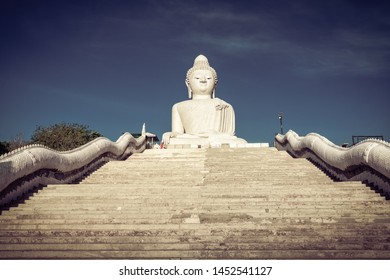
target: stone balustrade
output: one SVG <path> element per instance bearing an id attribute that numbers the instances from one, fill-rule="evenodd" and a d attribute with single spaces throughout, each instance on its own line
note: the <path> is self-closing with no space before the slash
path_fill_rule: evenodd
<path id="1" fill-rule="evenodd" d="M 368 139 L 350 147 L 344 148 L 336 145 L 324 137 L 315 133 L 311 133 L 301 138 L 296 132 L 290 130 L 284 135 L 278 134 L 275 138 L 275 145 L 278 150 L 285 150 L 293 156 L 307 158 L 335 179 L 343 181 L 348 181 L 355 180 L 362 181 L 377 188 L 381 191 L 388 197 L 390 196 L 390 144 L 384 141 L 373 139 Z"/>
<path id="2" fill-rule="evenodd" d="M 111 159 L 118 160 L 125 159 L 133 153 L 144 152 L 146 145 L 146 140 L 145 135 L 135 139 L 130 133 L 124 133 L 115 143 L 106 138 L 100 137 L 78 148 L 69 151 L 59 152 L 42 145 L 31 145 L 23 147 L 0 157 L 0 206 L 6 205 L 37 186 L 42 185 L 72 182 L 80 178 L 85 174 L 95 169 Z"/>

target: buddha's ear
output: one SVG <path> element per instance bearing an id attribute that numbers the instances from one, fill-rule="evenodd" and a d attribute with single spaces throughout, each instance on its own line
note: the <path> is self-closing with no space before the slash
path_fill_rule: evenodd
<path id="1" fill-rule="evenodd" d="M 214 87 L 212 94 L 212 98 L 215 98 L 215 93 L 216 89 Z"/>
<path id="2" fill-rule="evenodd" d="M 186 78 L 185 83 L 186 84 L 188 91 L 188 95 L 189 99 L 192 99 L 192 91 L 190 86 Z"/>

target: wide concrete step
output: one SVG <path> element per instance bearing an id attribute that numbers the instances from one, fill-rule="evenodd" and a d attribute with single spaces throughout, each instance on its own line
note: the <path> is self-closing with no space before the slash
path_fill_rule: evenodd
<path id="1" fill-rule="evenodd" d="M 272 225 L 259 223 L 254 223 L 245 219 L 239 219 L 235 222 L 229 223 L 199 223 L 199 219 L 191 218 L 186 223 L 154 224 L 115 224 L 115 230 L 123 230 L 137 232 L 148 232 L 153 230 L 157 233 L 160 231 L 174 232 L 179 231 L 178 234 L 182 234 L 182 231 L 208 231 L 215 235 L 221 234 L 226 235 L 229 230 L 241 233 L 247 231 L 255 231 L 260 234 L 268 233 L 269 234 L 279 234 L 282 232 L 302 236 L 319 234 L 324 235 L 335 234 L 335 230 L 339 234 L 355 234 L 359 232 L 366 235 L 379 234 L 388 234 L 390 230 L 390 225 L 386 223 L 370 223 L 368 224 L 362 223 L 363 229 L 359 226 L 354 226 L 348 223 L 329 223 L 325 225 L 319 224 L 313 224 L 307 225 L 298 223 L 293 225 L 277 224 Z M 45 224 L 33 225 L 25 224 L 21 225 L 17 224 L 8 224 L 1 227 L 0 232 L 14 230 L 28 231 L 33 230 L 108 230 L 113 229 L 113 225 L 109 224 Z"/>
<path id="2" fill-rule="evenodd" d="M 270 228 L 263 224 L 263 228 L 253 228 L 234 226 L 236 227 L 222 226 L 216 229 L 215 225 L 211 225 L 207 228 L 202 227 L 197 224 L 193 225 L 192 228 L 187 227 L 183 229 L 182 225 L 167 225 L 164 227 L 160 224 L 147 225 L 121 226 L 115 230 L 98 225 L 89 228 L 83 228 L 72 224 L 70 228 L 64 229 L 59 225 L 55 228 L 43 225 L 42 228 L 33 230 L 29 229 L 22 230 L 18 229 L 14 229 L 0 230 L 0 237 L 36 237 L 40 238 L 53 237 L 108 237 L 119 236 L 131 238 L 132 237 L 160 237 L 167 238 L 176 237 L 186 239 L 201 236 L 218 236 L 227 240 L 233 237 L 244 239 L 268 236 L 275 236 L 284 237 L 284 242 L 288 243 L 292 239 L 301 238 L 301 243 L 310 242 L 313 237 L 315 241 L 318 237 L 329 238 L 333 238 L 352 241 L 354 236 L 359 242 L 363 237 L 366 242 L 373 242 L 384 239 L 388 243 L 388 230 L 379 228 L 373 229 L 369 228 L 365 229 L 357 228 L 355 230 L 338 228 L 336 227 L 326 230 L 326 227 L 317 227 L 316 229 L 287 227 L 283 228 Z"/>
<path id="3" fill-rule="evenodd" d="M 168 218 L 172 220 L 185 220 L 193 215 L 198 215 L 200 222 L 211 220 L 219 223 L 219 219 L 224 222 L 240 219 L 256 219 L 260 218 L 264 221 L 271 221 L 274 223 L 284 222 L 285 220 L 302 221 L 308 220 L 318 222 L 336 222 L 342 220 L 343 222 L 347 221 L 360 221 L 369 220 L 374 222 L 378 221 L 382 222 L 389 221 L 387 209 L 383 206 L 382 211 L 372 212 L 374 211 L 360 212 L 356 213 L 354 209 L 350 211 L 344 211 L 332 212 L 333 209 L 320 209 L 316 211 L 317 215 L 313 216 L 313 211 L 285 211 L 284 215 L 280 215 L 280 212 L 274 211 L 269 211 L 269 209 L 260 209 L 255 208 L 251 209 L 246 208 L 233 210 L 217 209 L 210 211 L 195 209 L 161 209 L 161 212 L 156 213 L 154 208 L 139 211 L 135 209 L 108 211 L 98 211 L 94 212 L 90 211 L 70 211 L 66 210 L 52 211 L 31 211 L 27 210 L 21 211 L 9 211 L 0 216 L 0 224 L 17 220 L 23 221 L 28 220 L 34 221 L 35 220 L 39 223 L 46 219 L 48 223 L 52 220 L 62 219 L 63 220 L 69 220 L 92 221 L 90 220 L 103 221 L 126 221 L 130 219 L 150 219 L 150 221 L 160 221 Z"/>
<path id="4" fill-rule="evenodd" d="M 46 199 L 42 198 L 38 199 L 25 201 L 25 206 L 38 207 L 43 204 L 48 207 L 52 204 L 59 207 L 70 205 L 80 205 L 81 202 L 84 206 L 95 205 L 127 205 L 131 204 L 136 205 L 145 205 L 145 207 L 149 204 L 159 204 L 167 206 L 172 205 L 189 205 L 194 204 L 203 205 L 207 204 L 214 205 L 224 204 L 235 205 L 239 204 L 250 205 L 259 205 L 268 204 L 273 202 L 278 203 L 283 202 L 294 203 L 319 203 L 323 204 L 336 202 L 336 204 L 351 202 L 349 203 L 380 202 L 382 203 L 383 199 L 377 196 L 368 198 L 364 196 L 346 196 L 338 198 L 331 195 L 329 196 L 322 195 L 317 196 L 311 195 L 295 195 L 291 196 L 275 195 L 271 197 L 265 196 L 256 196 L 246 197 L 232 196 L 228 197 L 208 196 L 192 196 L 190 195 L 178 197 L 174 201 L 168 196 L 162 196 L 151 198 L 152 197 L 136 196 L 108 197 L 100 196 L 102 197 L 80 198 L 72 197 L 72 201 L 69 201 L 69 198 Z M 200 201 L 194 203 L 194 198 L 198 198 Z M 122 198 L 126 202 L 120 202 Z M 167 202 L 167 200 L 171 200 L 171 202 Z"/>
<path id="5" fill-rule="evenodd" d="M 106 209 L 119 206 L 130 208 L 141 208 L 162 207 L 167 208 L 179 206 L 186 207 L 191 206 L 206 209 L 212 208 L 215 209 L 219 208 L 226 209 L 251 208 L 258 208 L 262 206 L 273 209 L 289 209 L 302 207 L 302 209 L 308 208 L 311 209 L 332 208 L 343 207 L 351 207 L 355 209 L 365 209 L 371 207 L 385 207 L 389 207 L 389 203 L 379 196 L 372 197 L 365 199 L 350 199 L 349 196 L 338 199 L 331 197 L 318 198 L 306 197 L 301 198 L 295 197 L 290 198 L 281 196 L 278 200 L 277 196 L 269 198 L 260 197 L 224 198 L 210 198 L 194 195 L 192 199 L 187 198 L 185 199 L 179 198 L 175 199 L 167 198 L 148 198 L 140 197 L 137 199 L 120 199 L 102 199 L 98 200 L 88 199 L 81 199 L 78 201 L 69 201 L 69 199 L 60 199 L 54 203 L 51 199 L 45 200 L 42 198 L 45 203 L 39 203 L 39 200 L 29 200 L 20 205 L 16 208 L 11 208 L 12 210 L 31 209 L 45 209 L 60 208 L 69 210 L 78 208 L 83 209 Z"/>
<path id="6" fill-rule="evenodd" d="M 20 215 L 13 217 L 11 216 L 0 220 L 0 225 L 49 225 L 53 224 L 60 225 L 64 224 L 69 225 L 107 224 L 113 225 L 122 224 L 126 225 L 133 224 L 181 224 L 193 219 L 191 214 L 185 215 L 161 215 L 157 216 L 149 215 L 122 215 L 125 217 L 111 216 L 105 219 L 96 215 L 89 217 L 85 217 L 66 215 L 48 215 L 25 215 L 26 217 L 21 218 Z M 280 217 L 276 215 L 272 217 L 266 216 L 261 216 L 254 213 L 250 214 L 246 213 L 240 216 L 239 214 L 229 215 L 215 215 L 199 214 L 199 223 L 233 223 L 242 220 L 246 220 L 256 224 L 264 224 L 268 225 L 281 224 L 293 226 L 300 224 L 310 225 L 343 223 L 352 225 L 357 223 L 362 224 L 388 224 L 390 218 L 380 217 L 370 214 L 363 216 L 355 217 L 333 216 L 318 217 L 314 218 L 312 216 L 302 217 Z"/>
<path id="7" fill-rule="evenodd" d="M 121 197 L 136 197 L 145 196 L 151 198 L 161 196 L 169 196 L 175 193 L 178 197 L 194 195 L 204 197 L 222 198 L 251 197 L 255 198 L 290 197 L 314 197 L 325 196 L 343 199 L 347 197 L 354 197 L 379 198 L 381 197 L 365 186 L 341 186 L 325 184 L 320 184 L 309 186 L 299 185 L 289 188 L 284 188 L 279 185 L 261 186 L 257 185 L 247 188 L 233 185 L 229 186 L 215 186 L 206 188 L 203 186 L 177 186 L 153 185 L 143 186 L 135 185 L 115 184 L 108 186 L 105 184 L 94 184 L 93 186 L 89 185 L 83 185 L 71 186 L 68 188 L 53 188 L 40 190 L 26 201 L 42 198 L 46 199 L 52 197 L 58 198 L 63 197 L 100 197 L 104 196 Z"/>
<path id="8" fill-rule="evenodd" d="M 137 202 L 141 203 L 147 201 L 164 201 L 172 199 L 172 195 L 176 195 L 174 200 L 179 200 L 185 203 L 193 201 L 195 197 L 202 200 L 201 202 L 203 203 L 211 201 L 217 204 L 221 201 L 228 203 L 251 201 L 257 201 L 261 202 L 266 201 L 328 201 L 343 201 L 341 202 L 349 201 L 353 202 L 366 201 L 377 201 L 381 203 L 384 201 L 380 196 L 370 196 L 365 193 L 346 192 L 343 194 L 342 192 L 338 193 L 341 197 L 336 197 L 331 193 L 326 193 L 324 192 L 319 194 L 309 193 L 297 193 L 293 194 L 283 193 L 279 193 L 271 196 L 267 195 L 248 193 L 241 195 L 237 193 L 226 194 L 210 193 L 195 194 L 190 192 L 184 192 L 176 194 L 173 192 L 166 192 L 159 194 L 157 193 L 150 196 L 143 194 L 132 195 L 126 192 L 121 193 L 119 192 L 115 194 L 85 195 L 80 196 L 73 194 L 67 194 L 61 195 L 55 194 L 49 195 L 35 196 L 24 202 L 24 204 L 53 203 L 59 203 L 72 204 L 83 202 L 89 203 L 93 202 L 110 204 L 115 203 L 123 199 L 127 202 Z"/>
<path id="9" fill-rule="evenodd" d="M 84 193 L 80 190 L 58 191 L 53 190 L 46 192 L 42 191 L 29 198 L 26 202 L 33 201 L 40 199 L 50 199 L 73 198 L 77 199 L 88 198 L 93 199 L 101 197 L 106 198 L 137 198 L 144 197 L 148 198 L 161 197 L 171 197 L 176 194 L 176 198 L 193 197 L 196 192 L 191 190 L 178 188 L 159 191 L 158 188 L 136 189 L 129 191 L 125 189 L 119 189 L 114 193 L 108 188 L 105 189 L 94 189 L 93 191 Z M 219 189 L 203 191 L 196 196 L 218 198 L 261 198 L 265 199 L 268 198 L 272 200 L 272 197 L 293 197 L 331 197 L 335 198 L 339 195 L 341 199 L 348 197 L 352 198 L 357 197 L 363 197 L 368 199 L 373 198 L 382 200 L 379 195 L 372 194 L 372 191 L 368 190 L 356 190 L 352 189 L 346 190 L 337 190 L 331 191 L 318 188 L 318 191 L 312 190 L 298 190 L 293 193 L 283 190 L 278 191 L 274 190 L 270 191 L 266 189 L 262 192 L 254 189 L 253 191 L 245 189 L 240 192 L 240 190 L 233 190 L 230 192 L 218 192 Z"/>
<path id="10" fill-rule="evenodd" d="M 175 250 L 147 251 L 142 250 L 138 251 L 104 251 L 100 250 L 72 251 L 68 250 L 64 251 L 4 251 L 0 256 L 1 259 L 77 259 L 374 259 L 388 259 L 390 255 L 390 251 L 364 250 L 272 250 L 263 250 L 259 251 L 251 250 L 229 250 L 221 249 L 219 250 L 179 251 Z"/>
<path id="11" fill-rule="evenodd" d="M 288 186 L 282 182 L 277 181 L 276 183 L 269 181 L 258 183 L 249 182 L 248 184 L 234 186 L 234 184 L 228 185 L 222 185 L 217 183 L 209 184 L 200 188 L 178 182 L 171 182 L 169 186 L 152 184 L 148 181 L 137 182 L 133 184 L 117 184 L 113 182 L 98 185 L 94 184 L 85 184 L 49 185 L 43 188 L 39 191 L 46 192 L 52 190 L 58 191 L 65 190 L 89 190 L 111 188 L 115 191 L 119 189 L 144 189 L 148 191 L 150 189 L 162 189 L 160 190 L 179 189 L 192 190 L 194 189 L 203 191 L 214 190 L 224 191 L 239 190 L 265 190 L 263 189 L 271 190 L 275 189 L 276 190 L 296 191 L 308 189 L 319 190 L 325 190 L 336 189 L 341 190 L 346 189 L 365 190 L 371 190 L 365 185 L 357 181 L 343 182 L 327 182 L 325 187 L 323 182 L 316 184 L 303 184 L 301 180 L 296 184 L 288 184 Z"/>
<path id="12" fill-rule="evenodd" d="M 248 193 L 270 195 L 274 193 L 288 193 L 292 194 L 299 193 L 332 193 L 336 194 L 349 193 L 364 193 L 373 196 L 378 196 L 371 189 L 361 184 L 351 184 L 345 185 L 342 183 L 320 183 L 309 185 L 297 183 L 284 187 L 282 182 L 272 183 L 274 182 L 266 182 L 262 184 L 251 182 L 246 186 L 230 184 L 220 185 L 215 183 L 204 186 L 198 186 L 185 184 L 178 182 L 167 185 L 161 184 L 139 183 L 137 182 L 132 184 L 116 184 L 112 183 L 92 184 L 85 184 L 61 186 L 51 185 L 41 189 L 35 194 L 36 196 L 45 195 L 52 195 L 56 194 L 61 195 L 65 194 L 72 195 L 88 195 L 99 194 L 99 192 L 109 192 L 113 194 L 120 192 L 132 194 L 143 192 L 147 195 L 150 193 L 155 194 L 169 192 L 178 192 L 179 194 L 184 192 L 203 193 L 208 194 L 212 193 L 227 194 L 241 193 L 245 194 Z"/>
<path id="13" fill-rule="evenodd" d="M 149 220 L 150 222 L 168 220 L 176 222 L 182 220 L 182 221 L 209 222 L 246 221 L 253 221 L 259 223 L 267 223 L 270 221 L 277 223 L 288 220 L 295 221 L 302 221 L 307 220 L 327 223 L 328 222 L 347 221 L 359 223 L 361 221 L 368 220 L 374 222 L 388 222 L 388 210 L 379 208 L 376 212 L 370 209 L 353 209 L 341 212 L 342 206 L 331 208 L 325 208 L 314 210 L 303 210 L 288 208 L 275 210 L 266 208 L 260 209 L 250 209 L 246 208 L 240 209 L 234 209 L 230 213 L 228 209 L 215 209 L 210 207 L 210 209 L 205 209 L 201 212 L 196 212 L 190 209 L 178 212 L 176 209 L 161 209 L 161 215 L 156 215 L 157 208 L 140 211 L 134 208 L 128 208 L 122 209 L 113 207 L 109 209 L 75 209 L 69 210 L 63 209 L 59 210 L 45 209 L 41 209 L 32 211 L 26 210 L 18 211 L 5 215 L 1 220 L 9 220 L 3 224 L 12 223 L 9 219 L 14 219 L 13 217 L 21 221 L 30 219 L 36 220 L 38 224 L 43 217 L 49 217 L 53 220 L 64 219 L 78 219 L 85 222 L 92 220 L 116 221 L 129 220 Z M 356 214 L 356 212 L 362 213 L 366 210 L 365 214 Z M 78 215 L 78 217 L 73 216 Z"/>
<path id="14" fill-rule="evenodd" d="M 390 247 L 390 243 L 380 244 L 330 244 L 326 242 L 318 243 L 270 243 L 243 243 L 238 241 L 233 243 L 223 242 L 222 244 L 209 242 L 205 243 L 124 243 L 69 243 L 65 244 L 61 243 L 57 244 L 0 244 L 0 251 L 59 251 L 129 251 L 142 251 L 146 252 L 151 251 L 203 251 L 216 250 L 239 251 L 252 251 L 275 250 L 343 250 L 347 251 L 354 250 L 374 250 L 374 251 L 390 253 L 389 249 L 383 249 L 384 245 Z"/>
<path id="15" fill-rule="evenodd" d="M 265 243 L 286 243 L 286 237 L 281 235 L 270 235 L 266 236 L 262 235 L 244 237 L 235 235 L 230 236 L 214 235 L 190 235 L 186 236 L 166 235 L 155 236 L 147 235 L 136 235 L 130 236 L 121 230 L 120 232 L 90 231 L 82 236 L 79 231 L 73 236 L 64 234 L 64 232 L 48 231 L 37 231 L 41 235 L 29 236 L 23 232 L 17 237 L 14 232 L 9 232 L 9 236 L 6 237 L 0 236 L 0 244 L 83 244 L 81 243 L 89 244 L 93 243 L 102 244 L 134 244 L 165 244 L 180 243 L 184 241 L 194 244 L 199 243 L 207 244 L 208 243 Z M 352 236 L 338 236 L 328 235 L 320 236 L 309 236 L 306 241 L 302 242 L 302 236 L 293 236 L 289 237 L 289 244 L 296 245 L 301 244 L 318 244 L 322 243 L 330 246 L 335 245 L 344 246 L 348 245 L 357 246 L 374 246 L 377 244 L 389 244 L 389 237 L 363 236 L 358 237 Z"/>

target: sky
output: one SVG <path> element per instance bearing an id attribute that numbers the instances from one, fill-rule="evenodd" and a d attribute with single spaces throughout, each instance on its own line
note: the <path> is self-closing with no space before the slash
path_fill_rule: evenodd
<path id="1" fill-rule="evenodd" d="M 21 134 L 28 141 L 37 126 L 47 126 L 62 122 L 84 124 L 115 142 L 123 132 L 139 133 L 145 122 L 147 131 L 160 136 L 171 129 L 171 109 L 174 104 L 189 98 L 184 81 L 187 70 L 192 67 L 195 57 L 200 54 L 207 56 L 212 67 L 216 69 L 219 83 L 216 89 L 216 96 L 230 103 L 236 112 L 236 135 L 250 142 L 273 142 L 275 133 L 280 132 L 278 113 L 283 112 L 283 132 L 290 129 L 302 136 L 312 132 L 321 134 L 336 144 L 351 143 L 352 135 L 380 135 L 390 142 L 390 1 L 353 1 L 341 0 L 311 1 L 297 0 L 293 1 L 265 0 L 251 1 L 155 0 L 137 1 L 113 0 L 79 1 L 0 0 L 0 141 L 8 141 Z"/>

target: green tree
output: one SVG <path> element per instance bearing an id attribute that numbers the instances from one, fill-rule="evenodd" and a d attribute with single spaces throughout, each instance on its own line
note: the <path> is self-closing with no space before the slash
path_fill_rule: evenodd
<path id="1" fill-rule="evenodd" d="M 89 129 L 88 126 L 74 123 L 72 124 L 64 123 L 60 123 L 47 127 L 37 126 L 31 138 L 32 142 L 38 144 L 42 144 L 56 150 L 60 151 L 64 151 L 73 149 L 83 145 L 98 137 L 102 136 L 101 134 L 95 131 Z"/>
<path id="2" fill-rule="evenodd" d="M 0 155 L 7 153 L 10 151 L 9 148 L 9 143 L 7 142 L 0 142 Z"/>

